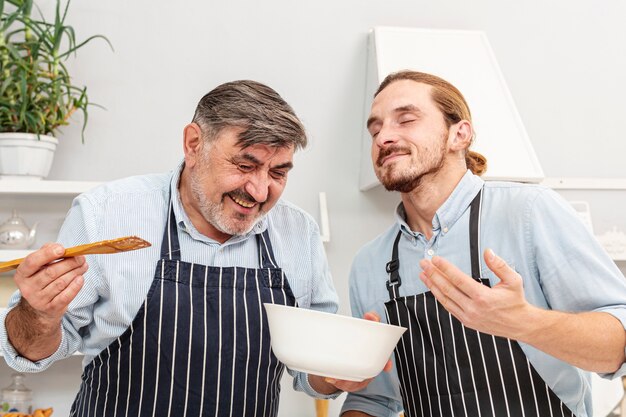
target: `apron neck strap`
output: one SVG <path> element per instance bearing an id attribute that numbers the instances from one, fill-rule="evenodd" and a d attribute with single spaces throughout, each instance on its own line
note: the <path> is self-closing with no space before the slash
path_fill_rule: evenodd
<path id="1" fill-rule="evenodd" d="M 163 236 L 161 247 L 161 259 L 176 260 L 180 260 L 180 248 L 178 236 L 178 230 L 173 208 L 173 204 L 170 199 L 168 211 L 167 221 Z"/>
<path id="2" fill-rule="evenodd" d="M 481 188 L 479 192 L 472 201 L 470 207 L 469 236 L 470 242 L 471 270 L 472 277 L 479 282 L 481 281 L 480 270 L 480 238 L 481 207 L 483 188 Z"/>
<path id="3" fill-rule="evenodd" d="M 470 243 L 471 270 L 472 276 L 477 281 L 481 282 L 480 271 L 480 218 L 483 187 L 476 196 L 475 196 L 470 205 L 469 233 Z M 390 299 L 399 298 L 399 288 L 401 285 L 401 278 L 399 272 L 400 263 L 398 253 L 398 245 L 402 233 L 400 229 L 394 241 L 392 249 L 392 258 L 386 265 L 386 271 L 389 275 L 389 279 L 386 283 Z"/>
<path id="4" fill-rule="evenodd" d="M 399 269 L 400 263 L 398 253 L 398 244 L 402 234 L 401 230 L 399 230 L 397 235 L 393 244 L 392 253 L 392 259 L 386 265 L 386 271 L 389 275 L 389 279 L 386 283 L 390 298 L 398 298 L 399 294 L 399 288 L 401 284 L 401 278 L 399 273 Z"/>
<path id="5" fill-rule="evenodd" d="M 261 267 L 265 269 L 272 268 L 279 268 L 275 258 L 273 251 L 271 242 L 269 237 L 268 228 L 262 232 L 256 235 L 257 245 L 259 249 L 259 263 Z"/>
<path id="6" fill-rule="evenodd" d="M 173 204 L 170 200 L 167 219 L 168 218 L 164 232 L 161 247 L 161 259 L 174 260 L 181 260 L 180 247 L 178 236 L 178 230 L 173 208 Z M 256 236 L 259 258 L 259 266 L 264 269 L 279 268 L 274 255 L 267 228 L 266 230 Z"/>

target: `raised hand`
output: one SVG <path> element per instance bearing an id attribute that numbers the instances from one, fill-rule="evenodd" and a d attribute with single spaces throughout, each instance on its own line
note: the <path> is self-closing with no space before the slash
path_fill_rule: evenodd
<path id="1" fill-rule="evenodd" d="M 9 312 L 5 322 L 9 339 L 15 350 L 23 356 L 34 361 L 47 357 L 56 350 L 61 339 L 60 322 L 70 303 L 76 296 L 84 284 L 83 275 L 89 268 L 83 256 L 62 259 L 65 250 L 60 244 L 45 244 L 43 247 L 27 256 L 18 268 L 14 276 L 14 280 L 20 292 L 22 297 L 18 305 Z"/>
<path id="2" fill-rule="evenodd" d="M 520 338 L 524 332 L 523 325 L 525 317 L 529 317 L 534 308 L 525 299 L 522 280 L 519 274 L 508 265 L 489 248 L 484 253 L 484 258 L 488 267 L 502 280 L 491 288 L 478 282 L 445 259 L 440 257 L 435 257 L 431 260 L 423 260 L 419 262 L 423 270 L 419 277 L 444 307 L 448 311 L 466 326 L 485 333 L 516 339 Z"/>

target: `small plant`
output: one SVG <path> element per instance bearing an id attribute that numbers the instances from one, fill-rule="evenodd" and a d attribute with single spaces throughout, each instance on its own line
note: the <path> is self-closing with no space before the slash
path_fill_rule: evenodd
<path id="1" fill-rule="evenodd" d="M 38 10 L 38 18 L 33 17 L 33 0 L 0 0 L 0 132 L 21 132 L 39 134 L 53 134 L 59 126 L 67 125 L 69 117 L 78 110 L 83 114 L 83 122 L 81 134 L 83 141 L 85 128 L 88 120 L 88 106 L 94 104 L 89 102 L 87 88 L 74 85 L 64 63 L 67 58 L 93 39 L 100 38 L 104 40 L 112 47 L 107 38 L 101 35 L 94 35 L 79 43 L 76 42 L 74 28 L 65 24 L 70 1 L 62 7 L 61 0 L 56 0 L 54 23 L 45 20 L 42 13 Z"/>

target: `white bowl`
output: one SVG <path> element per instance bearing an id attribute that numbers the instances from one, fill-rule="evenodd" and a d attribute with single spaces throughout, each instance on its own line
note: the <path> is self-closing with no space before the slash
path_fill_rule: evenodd
<path id="1" fill-rule="evenodd" d="M 367 320 L 301 308 L 265 303 L 269 326 L 272 350 L 277 358 L 292 370 L 302 371 L 311 374 L 351 381 L 361 381 L 375 376 L 381 372 L 406 328 Z"/>

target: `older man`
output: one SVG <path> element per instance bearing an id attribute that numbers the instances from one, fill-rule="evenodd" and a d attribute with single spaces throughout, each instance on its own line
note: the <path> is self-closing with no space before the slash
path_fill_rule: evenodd
<path id="1" fill-rule="evenodd" d="M 59 243 L 47 245 L 29 256 L 14 275 L 19 291 L 10 302 L 9 312 L 0 318 L 0 338 L 6 362 L 17 370 L 31 372 L 42 370 L 54 362 L 79 350 L 85 354 L 82 383 L 72 408 L 72 416 L 277 416 L 280 378 L 285 368 L 272 353 L 263 303 L 275 303 L 333 312 L 337 311 L 337 301 L 317 225 L 309 215 L 281 198 L 296 150 L 307 146 L 304 128 L 289 105 L 272 89 L 254 81 L 237 81 L 218 86 L 200 100 L 192 122 L 183 129 L 184 162 L 166 174 L 133 177 L 109 183 L 76 198 L 60 232 Z M 93 256 L 62 259 L 66 246 L 136 234 L 153 243 L 152 248 L 110 256 Z M 328 394 L 337 390 L 320 377 L 294 372 L 294 386 L 313 395 Z"/>

